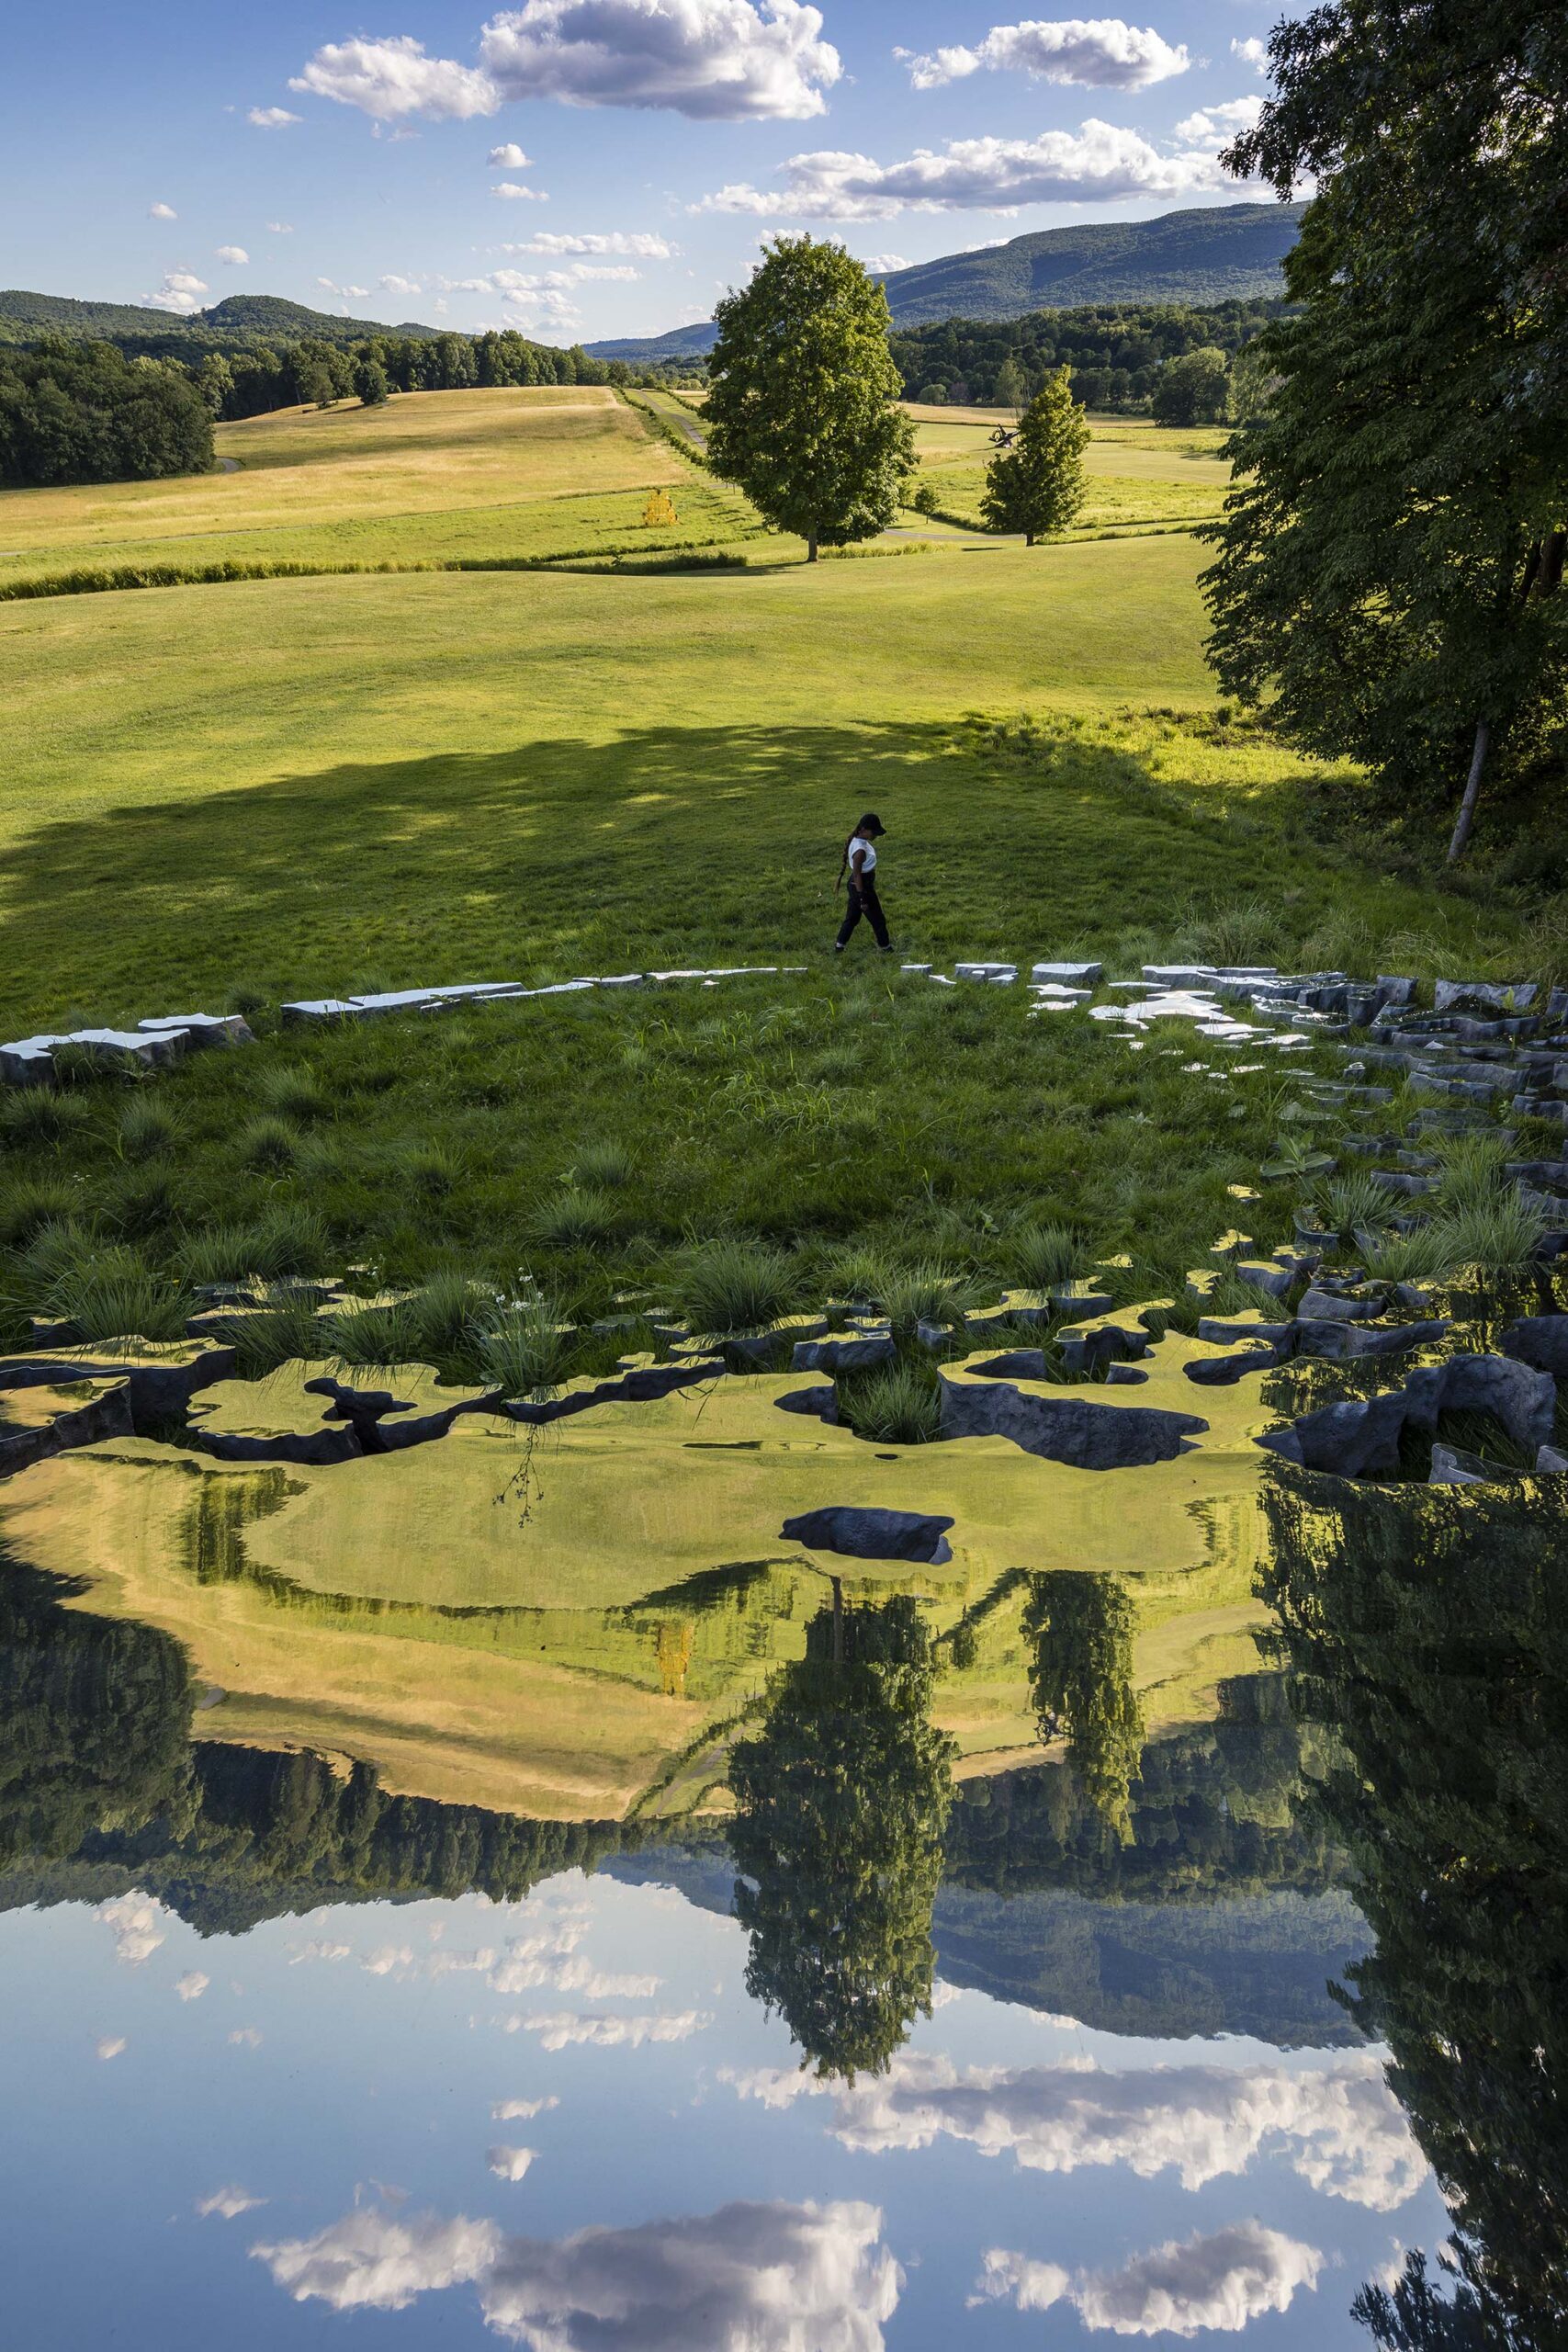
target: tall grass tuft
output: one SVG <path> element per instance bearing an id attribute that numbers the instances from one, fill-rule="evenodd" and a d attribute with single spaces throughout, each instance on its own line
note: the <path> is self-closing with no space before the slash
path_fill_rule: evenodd
<path id="1" fill-rule="evenodd" d="M 1508 1187 L 1506 1167 L 1509 1147 L 1500 1136 L 1473 1134 L 1439 1137 L 1436 1146 L 1441 1163 L 1437 1196 L 1442 1212 L 1462 1213 L 1491 1206 Z"/>
<path id="2" fill-rule="evenodd" d="M 72 1327 L 85 1342 L 96 1343 L 140 1337 L 155 1341 L 178 1340 L 184 1336 L 186 1320 L 192 1309 L 192 1301 L 175 1277 L 154 1270 L 135 1248 L 119 1243 L 74 1252 L 49 1289 L 43 1303 L 46 1313 Z"/>
<path id="3" fill-rule="evenodd" d="M 34 1147 L 80 1136 L 91 1122 L 89 1103 L 78 1096 L 44 1086 L 22 1086 L 0 1094 L 0 1141 L 18 1147 Z"/>
<path id="4" fill-rule="evenodd" d="M 460 1187 L 468 1170 L 462 1153 L 437 1138 L 423 1138 L 407 1145 L 397 1158 L 397 1171 L 405 1184 L 416 1193 L 431 1199 L 442 1198 Z"/>
<path id="5" fill-rule="evenodd" d="M 567 1181 L 573 1187 L 592 1190 L 614 1190 L 631 1182 L 635 1172 L 634 1163 L 628 1148 L 614 1138 L 590 1140 L 578 1150 Z"/>
<path id="6" fill-rule="evenodd" d="M 200 1285 L 320 1273 L 327 1262 L 329 1242 L 325 1224 L 316 1212 L 301 1205 L 276 1202 L 252 1221 L 220 1224 L 183 1236 L 175 1253 L 175 1264 L 186 1282 Z"/>
<path id="7" fill-rule="evenodd" d="M 118 1125 L 117 1148 L 121 1158 L 134 1162 L 156 1158 L 170 1149 L 179 1134 L 179 1121 L 167 1104 L 141 1094 L 130 1101 L 121 1112 Z"/>
<path id="8" fill-rule="evenodd" d="M 1517 1271 L 1537 1259 L 1548 1225 L 1546 1212 L 1534 1203 L 1523 1200 L 1516 1192 L 1507 1191 L 1450 1212 L 1433 1221 L 1440 1229 L 1456 1266 L 1474 1267 L 1489 1273 Z"/>
<path id="9" fill-rule="evenodd" d="M 384 1305 L 366 1305 L 335 1312 L 319 1318 L 321 1352 L 332 1356 L 347 1367 L 380 1367 L 413 1362 L 421 1358 L 421 1327 L 414 1298 L 408 1297 Z"/>
<path id="10" fill-rule="evenodd" d="M 1047 1292 L 1071 1280 L 1083 1261 L 1083 1246 L 1071 1229 L 1060 1224 L 1029 1221 L 1015 1227 L 1005 1238 L 1001 1254 L 1004 1271 L 1011 1285 L 1037 1292 Z"/>
<path id="11" fill-rule="evenodd" d="M 245 1165 L 261 1172 L 283 1172 L 296 1164 L 302 1140 L 299 1128 L 286 1118 L 276 1114 L 264 1114 L 253 1119 L 242 1129 L 238 1140 L 241 1158 Z"/>
<path id="12" fill-rule="evenodd" d="M 792 1309 L 799 1296 L 799 1269 L 787 1254 L 763 1244 L 726 1238 L 697 1245 L 685 1251 L 677 1264 L 673 1293 L 694 1332 L 705 1336 L 737 1336 L 764 1329 Z"/>
<path id="13" fill-rule="evenodd" d="M 308 1065 L 296 1066 L 278 1064 L 263 1067 L 254 1089 L 256 1097 L 266 1111 L 289 1121 L 304 1124 L 330 1115 L 333 1102 L 318 1073 Z"/>
<path id="14" fill-rule="evenodd" d="M 840 1414 L 858 1437 L 874 1443 L 906 1445 L 931 1442 L 940 1436 L 941 1401 L 936 1381 L 917 1365 L 902 1360 L 852 1379 L 841 1379 L 837 1385 Z"/>
<path id="15" fill-rule="evenodd" d="M 1376 1281 L 1415 1283 L 1443 1283 L 1451 1279 L 1464 1262 L 1455 1255 L 1450 1232 L 1445 1221 L 1433 1220 L 1406 1234 L 1391 1232 L 1380 1239 L 1377 1247 L 1365 1253 L 1366 1272 Z"/>
<path id="16" fill-rule="evenodd" d="M 530 1238 L 541 1247 L 562 1251 L 600 1247 L 614 1238 L 622 1221 L 618 1205 L 609 1195 L 598 1190 L 571 1187 L 537 1204 L 526 1222 Z"/>
<path id="17" fill-rule="evenodd" d="M 20 1174 L 0 1188 L 0 1245 L 12 1248 L 28 1244 L 43 1226 L 70 1220 L 83 1204 L 80 1189 L 62 1178 Z"/>
<path id="18" fill-rule="evenodd" d="M 330 1351 L 323 1339 L 321 1321 L 307 1300 L 289 1295 L 287 1286 L 279 1286 L 266 1305 L 257 1310 L 239 1312 L 214 1324 L 214 1336 L 236 1350 L 236 1370 L 243 1378 L 259 1378 L 293 1360 L 318 1360 Z"/>
<path id="19" fill-rule="evenodd" d="M 510 1400 L 547 1398 L 568 1378 L 573 1338 L 570 1329 L 562 1327 L 558 1306 L 547 1297 L 537 1296 L 495 1305 L 483 1319 L 478 1331 L 477 1347 L 482 1379 Z"/>
<path id="20" fill-rule="evenodd" d="M 1360 1227 L 1379 1228 L 1386 1224 L 1393 1204 L 1391 1193 L 1366 1170 L 1356 1170 L 1325 1183 L 1317 1193 L 1310 1196 L 1313 1208 L 1335 1232 L 1344 1236 Z"/>
<path id="21" fill-rule="evenodd" d="M 965 1310 L 976 1303 L 979 1287 L 973 1278 L 957 1272 L 939 1261 L 921 1261 L 907 1265 L 892 1261 L 883 1273 L 876 1300 L 897 1335 L 909 1334 L 919 1321 L 951 1328 L 962 1322 Z"/>

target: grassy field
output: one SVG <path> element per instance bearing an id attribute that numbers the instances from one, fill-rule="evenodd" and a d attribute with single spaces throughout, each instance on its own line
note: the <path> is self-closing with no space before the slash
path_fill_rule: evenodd
<path id="1" fill-rule="evenodd" d="M 1318 775 L 1216 707 L 1202 659 L 1193 543 L 1174 537 L 1041 548 L 949 545 L 908 560 L 803 565 L 776 539 L 770 559 L 734 574 L 627 578 L 552 574 L 320 577 L 56 599 L 0 607 L 11 753 L 0 796 L 3 1034 L 373 988 L 719 962 L 807 963 L 808 976 L 727 998 L 660 996 L 268 1046 L 194 1064 L 159 1090 L 173 1124 L 147 1155 L 126 1137 L 122 1089 L 93 1085 L 63 1136 L 13 1120 L 6 1159 L 173 1261 L 193 1226 L 317 1206 L 336 1247 L 405 1275 L 456 1259 L 502 1271 L 538 1253 L 565 1290 L 604 1299 L 625 1270 L 704 1230 L 744 1228 L 824 1245 L 871 1229 L 889 1247 L 947 1251 L 1005 1273 L 995 1235 L 1021 1216 L 1070 1217 L 1099 1247 L 1130 1247 L 1172 1275 L 1228 1220 L 1225 1192 L 1268 1148 L 1278 1072 L 1223 1091 L 1161 1053 L 1137 1062 L 1086 1023 L 1023 1027 L 1021 1006 L 891 985 L 863 943 L 831 967 L 842 840 L 867 804 L 890 826 L 882 874 L 898 946 L 916 956 L 1096 954 L 1123 971 L 1161 952 L 1425 972 L 1541 963 L 1518 911 L 1316 843 L 1303 819 Z M 356 471 L 360 411 L 244 428 L 329 453 L 166 491 L 168 499 L 291 498 L 309 477 L 324 528 L 394 491 Z M 513 478 L 560 485 L 558 425 L 604 417 L 571 462 L 583 491 L 675 464 L 681 501 L 705 482 L 627 409 L 543 401 L 527 411 L 541 448 Z M 631 1171 L 595 1242 L 541 1240 L 538 1221 L 596 1139 Z M 439 396 L 459 426 L 450 448 L 398 455 L 399 486 L 497 462 L 467 395 Z M 249 1129 L 295 1074 L 308 1107 L 269 1161 Z M 1176 437 L 1152 453 L 1174 467 L 1208 462 Z"/>
<path id="2" fill-rule="evenodd" d="M 1218 514 L 1229 480 L 1229 466 L 1220 453 L 1227 435 L 1224 428 L 1165 429 L 1142 419 L 1098 416 L 1090 419 L 1092 438 L 1085 454 L 1087 493 L 1077 530 L 1086 532 L 1195 522 Z M 908 403 L 924 477 L 935 482 L 944 511 L 978 525 L 986 469 L 995 448 L 991 439 L 1001 412 L 939 409 Z"/>
<path id="3" fill-rule="evenodd" d="M 51 574 L 87 564 L 116 565 L 158 560 L 197 563 L 226 558 L 356 561 L 452 556 L 540 556 L 615 545 L 682 546 L 728 538 L 757 522 L 738 495 L 692 469 L 605 389 L 561 387 L 404 395 L 378 408 L 291 409 L 216 429 L 220 473 L 150 482 L 14 492 L 0 495 L 0 580 Z M 652 531 L 639 521 L 649 490 L 678 489 L 678 526 Z"/>

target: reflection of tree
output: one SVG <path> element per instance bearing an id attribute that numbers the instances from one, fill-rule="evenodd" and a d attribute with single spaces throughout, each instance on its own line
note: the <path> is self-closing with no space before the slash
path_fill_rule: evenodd
<path id="1" fill-rule="evenodd" d="M 186 1815 L 191 1685 L 184 1653 L 171 1637 L 137 1624 L 107 1621 L 59 1606 L 70 1588 L 0 1555 L 0 1867 L 10 1867 L 19 1857 L 52 1860 L 73 1854 L 89 1833 L 105 1826 L 134 1832 L 158 1813 Z"/>
<path id="2" fill-rule="evenodd" d="M 1406 2310 L 1371 2290 L 1358 2309 L 1384 2345 L 1487 2342 L 1528 2351 L 1568 2342 L 1568 2137 L 1560 2083 L 1568 2016 L 1568 1499 L 1550 1479 L 1528 1489 L 1336 1487 L 1332 1507 L 1307 1474 L 1281 1472 L 1269 1498 L 1276 1561 L 1268 1581 L 1303 1702 L 1335 1725 L 1345 1760 L 1324 1780 L 1323 1803 L 1353 1859 L 1359 1899 L 1377 1934 L 1377 1953 L 1352 1971 L 1348 2004 L 1360 2023 L 1392 2047 L 1391 2079 L 1436 2170 L 1456 2222 L 1451 2256 L 1477 2307 L 1459 2305 L 1427 2325 L 1419 2280 L 1407 2273 Z"/>
<path id="3" fill-rule="evenodd" d="M 1068 1757 L 1092 1805 L 1122 1842 L 1130 1836 L 1128 1798 L 1144 1741 L 1144 1721 L 1132 1681 L 1132 1645 L 1135 1616 L 1122 1584 L 1105 1575 L 1055 1571 L 1032 1577 L 1022 1622 L 1025 1639 L 1033 1647 L 1029 1681 L 1043 1742 L 1066 1736 Z"/>
<path id="4" fill-rule="evenodd" d="M 747 1989 L 784 2018 L 797 2043 L 824 2076 L 884 2071 L 917 2013 L 930 2015 L 933 1968 L 931 1921 L 952 1793 L 952 1744 L 929 1723 L 932 1667 L 926 1630 L 914 1600 L 899 1597 L 880 1607 L 842 1609 L 836 1600 L 807 1625 L 806 1658 L 784 1669 L 771 1686 L 764 1726 L 733 1750 L 729 1781 L 739 1811 L 730 1827 L 731 1850 L 742 1878 L 736 1890 L 736 1912 L 751 1935 Z"/>

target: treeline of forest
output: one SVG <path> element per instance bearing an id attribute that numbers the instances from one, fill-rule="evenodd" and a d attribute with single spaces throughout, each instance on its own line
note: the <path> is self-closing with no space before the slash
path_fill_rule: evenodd
<path id="1" fill-rule="evenodd" d="M 1231 300 L 1216 305 L 1107 305 L 1034 312 L 1008 322 L 980 322 L 955 319 L 923 327 L 894 329 L 890 350 L 903 379 L 905 397 L 932 404 L 1021 406 L 1035 395 L 1050 373 L 1068 366 L 1075 397 L 1087 407 L 1140 413 L 1151 407 L 1166 363 L 1202 351 L 1223 353 L 1228 362 L 1286 308 L 1282 301 Z M 1170 420 L 1183 422 L 1218 421 L 1200 417 Z"/>
<path id="2" fill-rule="evenodd" d="M 286 345 L 207 354 L 197 362 L 126 355 L 111 344 L 46 336 L 34 345 L 0 348 L 0 485 L 19 487 L 160 478 L 212 469 L 215 460 L 212 423 L 243 419 L 292 404 L 319 405 L 355 397 L 376 403 L 394 392 L 479 387 L 662 382 L 662 374 L 535 343 L 512 331 L 469 337 L 455 334 L 429 339 L 376 336 L 346 347 L 308 339 Z"/>

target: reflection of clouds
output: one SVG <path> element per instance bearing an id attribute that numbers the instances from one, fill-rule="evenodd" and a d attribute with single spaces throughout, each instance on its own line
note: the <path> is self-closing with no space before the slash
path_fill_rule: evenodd
<path id="1" fill-rule="evenodd" d="M 444 1951 L 433 1953 L 423 1962 L 423 1973 L 430 1980 L 437 1980 L 455 1973 L 485 1973 L 495 1966 L 497 1955 L 494 1949 L 487 1947 L 469 1951 Z"/>
<path id="2" fill-rule="evenodd" d="M 1168 2333 L 1187 2337 L 1204 2330 L 1238 2332 L 1265 2313 L 1286 2312 L 1298 2288 L 1314 2289 L 1325 2257 L 1318 2250 L 1251 2219 L 1181 2242 L 1170 2241 L 1112 2269 L 1079 2273 L 1075 2279 L 1058 2266 L 996 2248 L 987 2252 L 975 2300 L 1010 2299 L 1020 2311 L 1042 2311 L 1063 2300 L 1073 2303 L 1089 2330 L 1146 2335 Z"/>
<path id="3" fill-rule="evenodd" d="M 885 2078 L 838 2092 L 834 2130 L 846 2147 L 864 2151 L 923 2149 L 942 2136 L 967 2143 L 988 2155 L 1010 2154 L 1020 2167 L 1066 2174 L 1087 2165 L 1124 2165 L 1141 2178 L 1173 2169 L 1189 2190 L 1245 2169 L 1260 2152 L 1279 2153 L 1313 2188 L 1383 2212 L 1413 2196 L 1426 2172 L 1423 2160 L 1375 2055 L 1354 2052 L 1325 2066 L 1293 2072 L 1281 2067 L 1155 2066 L 1113 2073 L 1090 2062 L 1021 2069 L 956 2069 L 948 2059 L 905 2056 Z M 798 2094 L 795 2077 L 763 2073 L 735 2085 L 742 2093 L 779 2106 Z"/>
<path id="4" fill-rule="evenodd" d="M 491 2109 L 492 2120 L 500 2121 L 522 2120 L 532 2120 L 538 2115 L 559 2107 L 559 2099 L 555 2094 L 536 2098 L 514 2098 L 495 2103 Z"/>
<path id="5" fill-rule="evenodd" d="M 123 2052 L 128 2044 L 124 2036 L 103 2036 L 97 2040 L 95 2046 L 96 2057 L 101 2061 L 110 2061 Z"/>
<path id="6" fill-rule="evenodd" d="M 131 1893 L 109 1900 L 99 1906 L 95 1916 L 114 1932 L 117 1959 L 130 1965 L 141 1965 L 164 1941 L 170 1915 L 161 1903 L 141 1894 Z"/>
<path id="7" fill-rule="evenodd" d="M 319 2299 L 336 2309 L 402 2309 L 420 2292 L 473 2282 L 491 2328 L 536 2352 L 884 2352 L 883 2324 L 897 2309 L 903 2274 L 881 2239 L 882 2215 L 874 2206 L 844 2201 L 826 2204 L 736 2203 L 705 2216 L 652 2222 L 634 2228 L 592 2228 L 558 2241 L 504 2236 L 491 2222 L 355 2211 L 309 2239 L 253 2247 L 294 2300 Z"/>
<path id="8" fill-rule="evenodd" d="M 528 2147 L 510 2145 L 495 2145 L 487 2150 L 487 2163 L 491 2173 L 510 2183 L 523 2180 L 538 2152 Z"/>
<path id="9" fill-rule="evenodd" d="M 245 2047 L 254 2050 L 262 2046 L 264 2037 L 259 2030 L 253 2026 L 247 2026 L 231 2030 L 227 2039 L 231 2045 Z"/>
<path id="10" fill-rule="evenodd" d="M 210 1980 L 207 1974 L 199 1971 L 192 1970 L 176 1980 L 174 1988 L 180 2000 L 187 2003 L 200 1997 L 209 1987 Z"/>
<path id="11" fill-rule="evenodd" d="M 731 2086 L 740 2098 L 756 2099 L 774 2110 L 789 2107 L 797 2097 L 831 2094 L 834 2086 L 812 2074 L 805 2064 L 794 2070 L 762 2067 L 743 2070 L 723 2065 L 716 2070 L 718 2079 Z"/>
<path id="12" fill-rule="evenodd" d="M 376 2211 L 354 2211 L 309 2239 L 253 2245 L 251 2253 L 267 2264 L 275 2282 L 299 2301 L 317 2298 L 338 2311 L 360 2308 L 401 2310 L 421 2292 L 474 2281 L 491 2267 L 505 2243 L 496 2224 L 460 2218 L 448 2222 L 430 2213 L 403 2220 Z"/>
<path id="13" fill-rule="evenodd" d="M 547 2013 L 521 2019 L 522 2030 L 538 2033 L 544 2049 L 556 2052 L 572 2043 L 604 2047 L 638 2047 L 647 2042 L 672 2042 L 685 2040 L 712 2023 L 712 2014 L 693 2010 L 682 2012 L 656 2012 L 622 2016 L 569 2011 Z"/>
<path id="14" fill-rule="evenodd" d="M 414 1956 L 410 1946 L 384 1945 L 366 1956 L 360 1964 L 367 1972 L 378 1975 L 386 1975 L 395 1969 L 412 1967 Z"/>
<path id="15" fill-rule="evenodd" d="M 289 1962 L 291 1966 L 311 1962 L 335 1962 L 350 1957 L 351 1948 L 347 1942 L 312 1939 L 295 1950 Z"/>
<path id="16" fill-rule="evenodd" d="M 266 2199 L 252 2195 L 240 2186 L 231 2184 L 221 2187 L 208 2196 L 197 2200 L 195 2209 L 198 2216 L 207 2217 L 216 2214 L 225 2219 L 233 2219 L 265 2203 Z"/>

